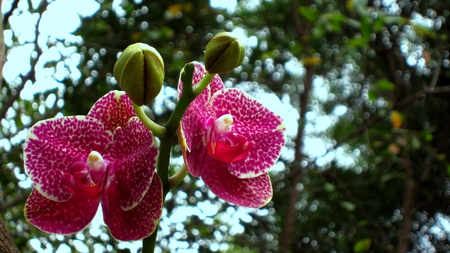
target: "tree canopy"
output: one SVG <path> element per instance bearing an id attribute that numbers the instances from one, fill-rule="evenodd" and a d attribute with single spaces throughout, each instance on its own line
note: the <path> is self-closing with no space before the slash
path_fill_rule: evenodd
<path id="1" fill-rule="evenodd" d="M 157 247 L 163 252 L 448 252 L 450 248 L 450 196 L 450 85 L 449 35 L 450 2 L 431 0 L 318 0 L 160 1 L 142 0 L 28 1 L 13 0 L 2 3 L 3 22 L 2 59 L 3 67 L 0 98 L 0 211 L 7 230 L 20 252 L 118 252 L 133 252 L 136 248 L 112 238 L 106 226 L 95 223 L 79 233 L 65 236 L 48 234 L 33 227 L 24 217 L 24 204 L 32 188 L 23 166 L 23 143 L 29 128 L 40 120 L 67 115 L 86 115 L 96 100 L 111 90 L 121 89 L 111 73 L 118 56 L 128 45 L 137 42 L 147 43 L 157 49 L 164 60 L 165 70 L 164 86 L 159 96 L 146 107 L 146 113 L 157 123 L 166 123 L 177 102 L 176 90 L 180 71 L 187 62 L 202 61 L 206 44 L 219 32 L 228 31 L 243 39 L 246 49 L 243 64 L 230 73 L 220 75 L 227 87 L 235 87 L 247 92 L 281 115 L 286 125 L 286 144 L 277 163 L 270 171 L 274 195 L 270 203 L 259 209 L 243 208 L 219 200 L 200 179 L 189 175 L 167 197 L 158 232 Z M 175 171 L 182 163 L 180 145 L 173 145 L 170 170 Z"/>

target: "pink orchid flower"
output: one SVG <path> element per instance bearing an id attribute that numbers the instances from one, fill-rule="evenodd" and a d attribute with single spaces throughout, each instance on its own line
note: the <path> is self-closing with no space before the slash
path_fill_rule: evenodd
<path id="1" fill-rule="evenodd" d="M 273 193 L 270 178 L 267 172 L 276 162 L 285 143 L 284 132 L 285 128 L 281 118 L 273 112 L 269 110 L 256 100 L 242 91 L 232 88 L 225 88 L 221 78 L 216 75 L 206 89 L 191 103 L 181 121 L 178 133 L 185 163 L 188 170 L 193 176 L 200 177 L 211 190 L 220 198 L 228 202 L 247 207 L 261 207 L 270 201 Z M 206 72 L 201 64 L 196 63 L 193 79 L 193 84 L 197 83 L 202 79 Z M 182 83 L 178 87 L 180 97 L 182 90 Z"/>
<path id="2" fill-rule="evenodd" d="M 64 234 L 76 233 L 86 227 L 94 217 L 101 201 L 104 220 L 114 238 L 125 241 L 142 239 L 153 232 L 161 216 L 162 208 L 162 184 L 155 170 L 156 158 L 158 153 L 157 142 L 150 132 L 135 115 L 131 100 L 124 92 L 112 91 L 98 100 L 86 116 L 71 116 L 40 121 L 30 129 L 24 147 L 24 163 L 27 174 L 33 182 L 34 187 L 25 205 L 25 215 L 28 221 L 40 229 L 49 233 Z"/>

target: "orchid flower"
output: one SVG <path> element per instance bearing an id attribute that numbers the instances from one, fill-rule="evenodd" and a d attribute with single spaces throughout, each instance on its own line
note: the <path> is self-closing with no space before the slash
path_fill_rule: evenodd
<path id="1" fill-rule="evenodd" d="M 112 91 L 98 100 L 86 116 L 71 116 L 40 121 L 31 128 L 26 139 L 24 149 L 24 161 L 26 172 L 33 182 L 34 187 L 25 205 L 25 215 L 28 221 L 40 229 L 49 233 L 64 234 L 76 233 L 86 227 L 94 217 L 101 203 L 105 223 L 114 238 L 125 241 L 141 239 L 150 235 L 155 229 L 161 216 L 163 200 L 161 180 L 155 172 L 155 166 L 158 153 L 157 142 L 150 132 L 135 115 L 131 100 L 124 92 Z"/>
<path id="2" fill-rule="evenodd" d="M 275 163 L 285 142 L 284 133 L 285 128 L 281 118 L 273 112 L 266 108 L 254 98 L 240 90 L 232 88 L 225 88 L 221 78 L 216 75 L 205 89 L 188 107 L 181 121 L 178 134 L 187 170 L 195 177 L 201 177 L 207 186 L 220 198 L 228 202 L 247 207 L 260 207 L 268 203 L 273 196 L 272 187 L 268 171 Z M 201 64 L 196 63 L 193 78 L 193 86 L 205 76 L 206 72 Z M 178 87 L 180 96 L 182 92 L 181 80 Z"/>

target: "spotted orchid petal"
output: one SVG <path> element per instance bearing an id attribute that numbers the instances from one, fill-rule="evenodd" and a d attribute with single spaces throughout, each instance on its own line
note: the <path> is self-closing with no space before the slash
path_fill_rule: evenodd
<path id="1" fill-rule="evenodd" d="M 36 189 L 33 189 L 26 202 L 24 213 L 27 220 L 34 225 L 45 232 L 61 234 L 69 234 L 77 232 L 83 229 L 91 222 L 95 215 L 99 205 L 99 198 L 90 199 L 82 198 L 75 196 L 67 201 L 65 202 L 56 202 L 39 193 Z"/>
<path id="2" fill-rule="evenodd" d="M 118 126 L 124 127 L 127 123 L 130 118 L 136 115 L 132 105 L 132 101 L 129 98 L 124 91 L 111 91 L 99 99 L 93 106 L 89 112 L 87 116 L 95 118 L 102 122 L 104 126 L 105 130 L 113 132 Z"/>
<path id="3" fill-rule="evenodd" d="M 155 174 L 153 178 L 149 189 L 147 193 L 137 206 L 128 211 L 124 211 L 121 207 L 121 200 L 119 196 L 122 189 L 116 177 L 112 178 L 110 184 L 102 198 L 102 207 L 105 224 L 108 226 L 113 237 L 119 240 L 125 241 L 138 240 L 148 236 L 155 230 L 162 213 L 163 198 L 162 195 L 162 184 L 157 174 Z"/>
<path id="4" fill-rule="evenodd" d="M 227 164 L 207 156 L 205 161 L 208 166 L 208 169 L 203 170 L 202 179 L 212 192 L 225 201 L 242 206 L 257 208 L 266 205 L 271 199 L 273 194 L 271 182 L 268 172 L 256 177 L 248 179 L 240 179 L 233 175 L 228 171 Z"/>
<path id="5" fill-rule="evenodd" d="M 110 230 L 119 238 L 131 240 L 149 235 L 154 229 L 157 220 L 161 216 L 162 202 L 161 182 L 155 173 L 157 150 L 156 141 L 149 130 L 135 116 L 130 99 L 122 92 L 114 91 L 107 94 L 96 102 L 87 116 L 75 116 L 41 121 L 31 128 L 25 142 L 24 152 L 25 168 L 35 186 L 25 206 L 25 213 L 28 220 L 37 227 L 47 232 L 61 234 L 75 233 L 84 228 L 93 218 L 98 208 L 99 201 L 106 201 L 101 205 L 110 214 L 108 223 L 115 227 Z M 134 221 L 133 226 L 116 226 L 113 220 L 117 214 L 124 222 L 141 219 L 135 216 L 150 211 L 149 224 L 138 224 Z"/>
<path id="6" fill-rule="evenodd" d="M 219 76 L 216 75 L 211 82 L 200 95 L 196 97 L 194 101 L 187 109 L 183 117 L 183 121 L 180 123 L 184 126 L 178 129 L 180 138 L 180 144 L 183 149 L 189 152 L 197 152 L 198 149 L 202 149 L 205 145 L 206 140 L 202 137 L 206 135 L 207 122 L 205 119 L 209 118 L 214 112 L 210 108 L 206 108 L 202 105 L 209 103 L 212 92 L 225 88 Z M 193 77 L 193 84 L 198 83 L 205 75 L 204 69 L 199 63 L 195 64 L 195 69 Z M 190 166 L 196 161 L 186 161 L 187 167 L 194 176 L 200 176 L 203 167 L 199 166 Z M 181 81 L 178 87 L 179 95 L 181 97 L 182 88 L 182 84 Z"/>
<path id="7" fill-rule="evenodd" d="M 82 161 L 86 161 L 91 151 L 103 152 L 112 141 L 112 134 L 104 130 L 103 124 L 95 118 L 80 116 L 66 117 L 41 121 L 35 124 L 30 130 L 25 141 L 24 156 L 24 163 L 26 172 L 34 183 L 36 190 L 46 197 L 51 200 L 60 202 L 69 200 L 73 194 L 66 189 L 66 184 L 63 178 L 63 173 L 69 172 L 70 168 L 75 162 Z"/>
<path id="8" fill-rule="evenodd" d="M 218 118 L 224 115 L 232 115 L 234 120 L 233 125 L 234 132 L 242 135 L 253 142 L 253 147 L 248 151 L 248 155 L 245 158 L 229 164 L 230 173 L 240 178 L 249 178 L 261 175 L 274 165 L 280 154 L 281 150 L 285 143 L 284 134 L 285 127 L 280 116 L 273 113 L 256 100 L 241 90 L 231 88 L 221 90 L 215 93 L 211 99 L 211 107 L 214 108 L 215 116 Z"/>
<path id="9" fill-rule="evenodd" d="M 280 154 L 281 149 L 285 142 L 284 135 L 285 128 L 280 117 L 266 108 L 255 99 L 240 90 L 225 88 L 220 78 L 216 75 L 210 84 L 189 106 L 181 121 L 178 133 L 185 163 L 188 170 L 193 176 L 201 177 L 211 190 L 222 199 L 235 204 L 252 207 L 259 207 L 267 203 L 272 195 L 271 183 L 267 171 L 274 165 Z M 200 64 L 196 64 L 196 68 L 193 78 L 193 85 L 200 81 L 205 72 Z M 179 85 L 179 92 L 183 86 Z"/>
<path id="10" fill-rule="evenodd" d="M 120 187 L 120 205 L 123 210 L 127 211 L 137 206 L 148 190 L 155 174 L 155 169 L 158 150 L 156 140 L 151 133 L 136 116 L 130 119 L 125 128 L 117 128 L 114 134 L 114 138 L 113 143 L 110 148 L 104 154 L 105 159 L 115 159 L 110 168 L 110 174 L 114 174 Z"/>

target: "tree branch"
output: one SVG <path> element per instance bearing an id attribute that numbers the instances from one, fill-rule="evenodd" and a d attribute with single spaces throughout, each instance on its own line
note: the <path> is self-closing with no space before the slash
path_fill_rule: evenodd
<path id="1" fill-rule="evenodd" d="M 413 211 L 415 200 L 416 190 L 417 190 L 414 178 L 414 172 L 409 154 L 405 158 L 405 162 L 404 166 L 402 166 L 405 170 L 405 180 L 403 200 L 402 208 L 403 208 L 401 227 L 401 233 L 399 236 L 399 241 L 397 249 L 397 253 L 405 253 L 409 251 L 410 247 L 410 236 L 412 229 L 412 225 Z"/>

